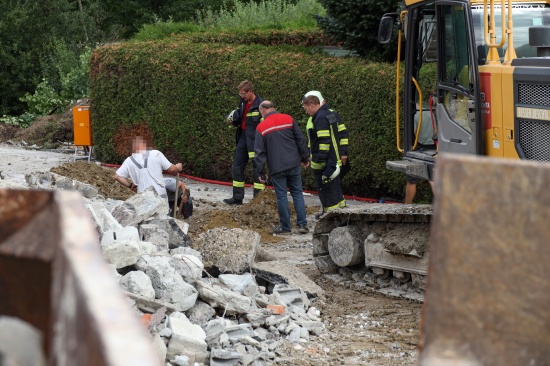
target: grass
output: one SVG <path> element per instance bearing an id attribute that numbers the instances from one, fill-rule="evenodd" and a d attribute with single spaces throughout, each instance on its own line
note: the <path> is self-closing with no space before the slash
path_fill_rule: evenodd
<path id="1" fill-rule="evenodd" d="M 165 38 L 173 34 L 212 31 L 238 31 L 276 29 L 280 30 L 287 29 L 292 30 L 313 28 L 318 27 L 314 16 L 322 16 L 326 14 L 325 10 L 317 0 L 298 0 L 295 4 L 282 0 L 264 0 L 258 3 L 254 2 L 243 3 L 235 0 L 233 2 L 216 10 L 210 9 L 197 13 L 196 23 L 187 22 L 159 21 L 153 24 L 145 25 L 133 38 L 137 40 L 148 40 Z"/>

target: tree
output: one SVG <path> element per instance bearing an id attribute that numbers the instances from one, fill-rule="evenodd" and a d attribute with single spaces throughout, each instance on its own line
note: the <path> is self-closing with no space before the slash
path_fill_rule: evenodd
<path id="1" fill-rule="evenodd" d="M 379 22 L 384 13 L 397 12 L 402 1 L 400 0 L 350 0 L 346 1 L 336 0 L 319 0 L 326 10 L 327 16 L 318 18 L 318 24 L 326 33 L 333 36 L 337 41 L 342 42 L 346 48 L 353 50 L 363 57 L 378 61 L 394 61 L 396 57 L 396 47 L 390 45 L 380 45 L 377 40 L 378 28 Z"/>
<path id="2" fill-rule="evenodd" d="M 66 34 L 72 34 L 64 15 L 72 8 L 66 0 L 44 0 L 24 1 L 11 0 L 9 1 L 0 1 L 0 115 L 21 113 L 25 108 L 24 103 L 18 99 L 28 92 L 33 92 L 41 79 L 41 66 L 40 62 L 41 56 L 45 54 L 49 43 L 52 38 Z"/>

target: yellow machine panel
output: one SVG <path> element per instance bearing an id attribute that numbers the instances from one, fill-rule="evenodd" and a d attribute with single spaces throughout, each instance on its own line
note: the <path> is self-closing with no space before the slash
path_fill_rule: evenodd
<path id="1" fill-rule="evenodd" d="M 92 135 L 91 121 L 90 114 L 90 106 L 74 106 L 73 109 L 74 135 L 74 145 L 79 146 L 93 146 Z"/>

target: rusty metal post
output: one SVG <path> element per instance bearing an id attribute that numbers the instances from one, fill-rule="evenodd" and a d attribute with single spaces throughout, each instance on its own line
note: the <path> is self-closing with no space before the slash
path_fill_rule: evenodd
<path id="1" fill-rule="evenodd" d="M 550 281 L 545 277 L 550 261 L 548 243 L 550 236 L 550 165 L 533 162 L 462 156 L 441 155 L 438 159 L 436 178 L 436 198 L 431 230 L 429 267 L 420 338 L 420 365 L 546 365 L 550 359 Z"/>
<path id="2" fill-rule="evenodd" d="M 26 321 L 40 330 L 45 341 L 44 349 L 51 365 L 108 366 L 131 365 L 162 365 L 161 360 L 151 345 L 151 340 L 144 335 L 145 331 L 123 295 L 112 271 L 103 260 L 97 234 L 79 193 L 0 189 L 0 314 L 14 316 Z"/>

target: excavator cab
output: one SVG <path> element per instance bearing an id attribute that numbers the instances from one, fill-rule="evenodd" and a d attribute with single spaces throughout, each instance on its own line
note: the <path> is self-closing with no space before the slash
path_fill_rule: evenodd
<path id="1" fill-rule="evenodd" d="M 477 63 L 477 52 L 470 5 L 468 1 L 459 2 L 421 1 L 407 6 L 407 10 L 399 14 L 399 38 L 403 32 L 406 38 L 404 64 L 403 93 L 402 103 L 397 99 L 398 111 L 402 105 L 402 114 L 396 116 L 397 147 L 404 155 L 403 160 L 387 162 L 387 168 L 427 180 L 433 180 L 433 170 L 439 151 L 469 154 L 482 154 L 481 125 L 481 101 Z M 428 148 L 419 141 L 423 124 L 432 124 L 434 145 Z M 380 23 L 379 38 L 381 42 L 391 38 L 387 30 L 390 24 L 389 18 L 396 18 L 394 14 L 387 14 Z M 395 92 L 399 96 L 400 87 L 398 81 Z"/>

